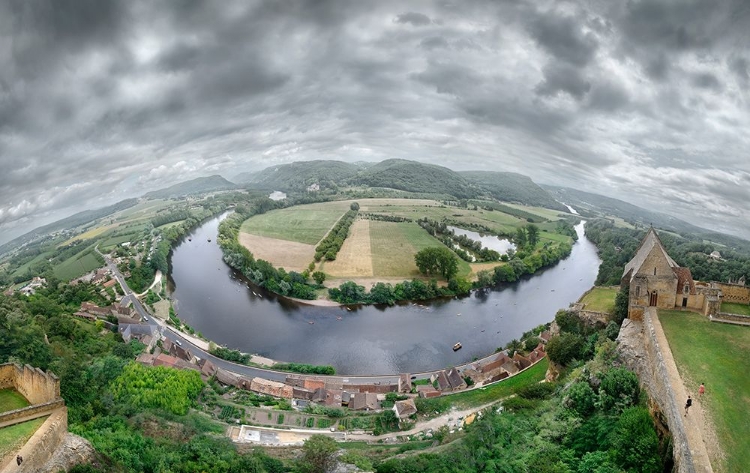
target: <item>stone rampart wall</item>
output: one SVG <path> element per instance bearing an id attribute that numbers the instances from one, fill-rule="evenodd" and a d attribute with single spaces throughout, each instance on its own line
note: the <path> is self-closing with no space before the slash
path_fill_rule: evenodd
<path id="1" fill-rule="evenodd" d="M 34 405 L 1 413 L 0 416 L 0 426 L 4 427 L 36 418 L 40 417 L 64 406 L 64 401 L 61 399 L 56 400 L 41 404 Z"/>
<path id="2" fill-rule="evenodd" d="M 721 290 L 723 297 L 723 301 L 737 303 L 750 304 L 750 286 L 721 283 L 716 282 L 711 285 Z"/>
<path id="3" fill-rule="evenodd" d="M 19 451 L 11 454 L 0 463 L 0 473 L 44 473 L 43 465 L 49 460 L 67 434 L 67 408 L 63 407 L 53 412 L 49 417 L 29 440 Z M 16 465 L 16 455 L 20 455 L 24 460 L 20 466 Z"/>
<path id="4" fill-rule="evenodd" d="M 720 312 L 715 317 L 711 317 L 710 320 L 714 322 L 737 323 L 750 325 L 750 316 Z"/>
<path id="5" fill-rule="evenodd" d="M 694 466 L 691 452 L 688 446 L 687 435 L 683 421 L 681 401 L 678 401 L 670 383 L 665 359 L 662 354 L 662 349 L 670 349 L 666 347 L 660 347 L 656 332 L 661 329 L 659 322 L 653 320 L 656 315 L 656 310 L 646 310 L 644 314 L 644 343 L 648 359 L 651 361 L 652 381 L 649 385 L 653 391 L 649 393 L 655 401 L 666 418 L 672 435 L 676 470 L 681 473 L 692 473 L 696 471 Z"/>
<path id="6" fill-rule="evenodd" d="M 22 395 L 32 404 L 42 404 L 60 398 L 60 394 L 59 379 L 52 373 L 46 373 L 40 369 L 26 365 L 22 367 L 11 363 L 0 365 L 0 388 L 8 388 L 12 387 Z"/>

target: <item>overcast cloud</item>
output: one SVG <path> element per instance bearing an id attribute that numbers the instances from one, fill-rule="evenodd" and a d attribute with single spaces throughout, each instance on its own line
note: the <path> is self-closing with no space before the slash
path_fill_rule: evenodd
<path id="1" fill-rule="evenodd" d="M 397 157 L 445 165 L 458 170 L 474 169 L 521 172 L 538 182 L 563 185 L 615 197 L 707 227 L 748 236 L 750 206 L 750 112 L 750 3 L 745 1 L 676 0 L 548 2 L 478 1 L 403 2 L 301 1 L 171 1 L 19 0 L 0 2 L 0 243 L 42 224 L 83 209 L 99 207 L 189 178 L 218 173 L 227 177 L 276 164 L 309 159 L 378 160 Z"/>

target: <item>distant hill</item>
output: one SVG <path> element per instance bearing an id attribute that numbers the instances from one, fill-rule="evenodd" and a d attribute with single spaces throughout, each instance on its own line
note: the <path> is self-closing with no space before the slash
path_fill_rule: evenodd
<path id="1" fill-rule="evenodd" d="M 62 219 L 37 228 L 6 243 L 0 246 L 0 256 L 24 244 L 37 238 L 59 230 L 69 229 L 92 222 L 98 219 L 131 207 L 137 204 L 138 199 L 132 198 L 121 201 L 109 206 L 97 209 L 83 211 Z"/>
<path id="2" fill-rule="evenodd" d="M 505 172 L 466 171 L 457 173 L 474 185 L 480 187 L 490 196 L 498 200 L 548 208 L 567 212 L 567 208 L 559 202 L 546 191 L 536 184 L 527 176 L 515 173 Z"/>
<path id="3" fill-rule="evenodd" d="M 456 172 L 446 167 L 401 159 L 390 159 L 377 163 L 363 162 L 351 163 L 329 160 L 305 161 L 270 167 L 259 172 L 239 174 L 234 180 L 238 183 L 265 190 L 278 190 L 288 192 L 303 192 L 312 184 L 318 184 L 322 190 L 346 186 L 364 186 L 393 189 L 422 194 L 442 194 L 461 199 L 468 199 L 486 196 L 504 201 L 544 207 L 563 211 L 568 210 L 528 177 L 515 173 L 471 171 L 467 172 Z"/>
<path id="4" fill-rule="evenodd" d="M 355 178 L 360 169 L 359 165 L 331 160 L 316 160 L 312 161 L 304 161 L 270 167 L 255 173 L 243 173 L 237 177 L 237 182 L 241 184 L 249 184 L 255 187 L 269 190 L 290 191 L 304 192 L 310 184 L 318 184 L 321 189 L 337 187 L 346 183 Z"/>
<path id="5" fill-rule="evenodd" d="M 238 189 L 237 185 L 229 181 L 218 175 L 212 175 L 214 176 L 202 177 L 187 181 L 182 182 L 163 189 L 147 193 L 143 196 L 148 199 L 165 199 L 173 197 L 178 197 L 186 195 L 198 194 L 215 191 Z"/>
<path id="6" fill-rule="evenodd" d="M 399 159 L 389 159 L 376 164 L 360 172 L 356 180 L 356 184 L 374 187 L 384 187 L 419 193 L 440 193 L 449 194 L 459 198 L 473 198 L 479 194 L 479 190 L 460 175 L 446 167 Z"/>
<path id="7" fill-rule="evenodd" d="M 684 235 L 691 235 L 699 237 L 705 240 L 750 252 L 750 242 L 740 238 L 705 229 L 679 219 L 670 215 L 645 209 L 621 200 L 569 188 L 544 185 L 542 187 L 560 201 L 572 206 L 583 213 L 605 216 L 607 215 L 619 217 L 631 224 L 638 224 L 646 227 L 652 225 L 656 227 Z"/>

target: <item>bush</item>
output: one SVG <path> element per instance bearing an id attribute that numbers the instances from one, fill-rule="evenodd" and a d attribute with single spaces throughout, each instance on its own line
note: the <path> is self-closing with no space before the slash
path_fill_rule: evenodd
<path id="1" fill-rule="evenodd" d="M 525 399 L 545 399 L 551 396 L 555 390 L 555 385 L 551 383 L 537 383 L 515 389 L 517 395 Z"/>
<path id="2" fill-rule="evenodd" d="M 566 365 L 575 359 L 579 359 L 584 345 L 584 340 L 580 335 L 569 333 L 564 333 L 561 335 L 552 337 L 546 347 L 546 351 L 551 361 L 561 365 Z"/>
<path id="3" fill-rule="evenodd" d="M 640 390 L 637 377 L 634 373 L 624 368 L 613 368 L 603 375 L 599 389 L 599 403 L 602 410 L 611 413 L 618 413 L 631 406 L 637 404 L 640 394 Z"/>
<path id="4" fill-rule="evenodd" d="M 595 392 L 587 382 L 576 382 L 569 388 L 565 402 L 566 406 L 573 410 L 581 416 L 586 417 L 594 411 L 597 398 Z"/>

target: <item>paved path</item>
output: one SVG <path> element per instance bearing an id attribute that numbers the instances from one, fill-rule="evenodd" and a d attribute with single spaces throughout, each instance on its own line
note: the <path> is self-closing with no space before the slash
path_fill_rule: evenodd
<path id="1" fill-rule="evenodd" d="M 687 437 L 687 444 L 692 456 L 694 466 L 697 473 L 713 473 L 707 447 L 704 439 L 712 435 L 708 432 L 703 433 L 708 427 L 704 420 L 703 411 L 696 393 L 688 392 L 680 376 L 671 351 L 656 311 L 653 311 L 652 321 L 659 346 L 667 370 L 669 381 L 679 406 L 683 405 L 689 393 L 693 398 L 693 403 L 687 415 L 682 417 Z"/>

